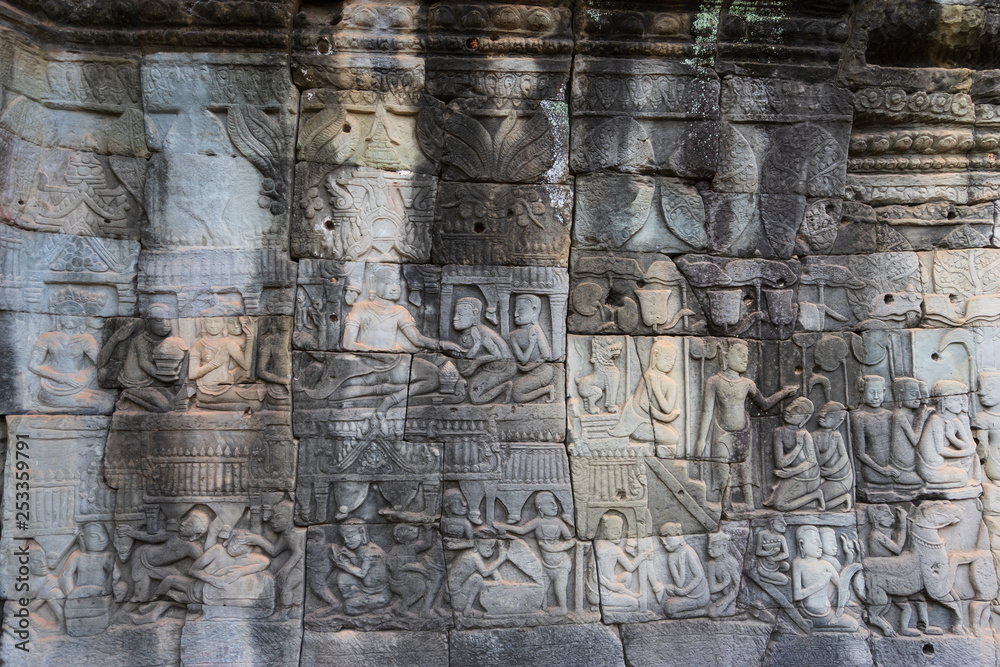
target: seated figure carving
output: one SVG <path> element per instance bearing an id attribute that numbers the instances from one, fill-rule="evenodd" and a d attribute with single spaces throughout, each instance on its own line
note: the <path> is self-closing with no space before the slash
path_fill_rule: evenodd
<path id="1" fill-rule="evenodd" d="M 190 350 L 189 379 L 195 382 L 198 407 L 215 410 L 241 410 L 251 407 L 258 408 L 263 397 L 263 387 L 246 384 L 251 361 L 249 351 L 253 349 L 254 332 L 249 318 L 241 317 L 238 323 L 246 341 L 242 343 L 229 334 L 226 318 L 210 315 L 200 319 L 201 334 Z"/>
<path id="2" fill-rule="evenodd" d="M 677 354 L 676 344 L 669 340 L 657 340 L 650 348 L 648 366 L 632 395 L 625 404 L 618 424 L 608 431 L 611 436 L 626 436 L 635 441 L 656 443 L 656 455 L 665 458 L 675 456 L 680 437 L 674 423 L 682 412 L 676 407 L 678 396 L 677 384 L 669 375 L 674 366 Z"/>
<path id="3" fill-rule="evenodd" d="M 981 486 L 980 464 L 976 455 L 977 447 L 972 435 L 968 415 L 968 387 L 963 383 L 952 380 L 943 380 L 933 383 L 932 396 L 937 402 L 937 411 L 928 417 L 918 444 L 916 467 L 917 471 L 929 489 L 955 489 Z"/>
<path id="4" fill-rule="evenodd" d="M 340 527 L 340 533 L 344 543 L 343 547 L 336 544 L 331 545 L 331 558 L 333 566 L 338 571 L 336 575 L 336 586 L 342 598 L 344 611 L 348 615 L 355 616 L 374 611 L 387 607 L 391 599 L 390 583 L 385 551 L 377 544 L 369 539 L 367 527 L 359 520 L 348 519 Z"/>

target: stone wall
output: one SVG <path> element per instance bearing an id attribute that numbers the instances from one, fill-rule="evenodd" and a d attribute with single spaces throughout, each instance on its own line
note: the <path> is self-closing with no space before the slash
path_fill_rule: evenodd
<path id="1" fill-rule="evenodd" d="M 997 575 L 991 544 L 1000 549 L 1000 146 L 999 9 L 992 0 L 610 1 L 507 3 L 237 0 L 0 1 L 0 413 L 7 418 L 0 544 L 1 662 L 13 665 L 877 665 L 996 665 Z"/>

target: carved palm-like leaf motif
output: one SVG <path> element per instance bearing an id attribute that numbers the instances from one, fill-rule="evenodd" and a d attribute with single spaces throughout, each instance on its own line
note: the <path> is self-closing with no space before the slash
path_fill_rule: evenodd
<path id="1" fill-rule="evenodd" d="M 265 178 L 261 193 L 262 197 L 259 203 L 264 207 L 267 202 L 272 214 L 280 214 L 284 209 L 285 184 L 281 166 L 281 159 L 283 142 L 280 128 L 277 123 L 256 107 L 241 105 L 230 107 L 227 119 L 227 126 L 232 142 L 240 152 Z"/>
<path id="2" fill-rule="evenodd" d="M 148 166 L 148 161 L 140 157 L 125 157 L 118 155 L 111 155 L 108 160 L 115 175 L 134 200 L 141 205 L 144 199 L 144 188 L 146 173 Z"/>
<path id="3" fill-rule="evenodd" d="M 127 108 L 115 123 L 108 140 L 108 149 L 113 153 L 123 155 L 147 158 L 150 154 L 147 148 L 145 140 L 145 124 L 142 112 L 134 108 Z"/>
<path id="4" fill-rule="evenodd" d="M 843 150 L 831 134 L 821 127 L 808 123 L 785 130 L 776 137 L 765 161 L 764 178 L 766 191 L 789 193 L 811 196 L 834 196 L 843 186 Z"/>
<path id="5" fill-rule="evenodd" d="M 554 141 L 544 114 L 536 113 L 527 120 L 519 121 L 515 112 L 511 111 L 503 121 L 493 138 L 478 120 L 457 112 L 449 118 L 444 148 L 449 164 L 468 178 L 474 180 L 507 181 L 535 181 L 540 179 L 554 162 Z"/>
<path id="6" fill-rule="evenodd" d="M 686 243 L 696 249 L 702 249 L 707 246 L 708 239 L 705 227 L 705 215 L 704 206 L 701 198 L 694 189 L 671 183 L 660 181 L 660 203 L 662 212 L 667 225 L 671 232 Z"/>
<path id="7" fill-rule="evenodd" d="M 328 106 L 303 123 L 298 142 L 299 157 L 303 160 L 333 164 L 339 164 L 345 161 L 354 149 L 357 133 L 345 108 L 340 106 Z"/>
<path id="8" fill-rule="evenodd" d="M 435 159 L 440 153 L 442 147 L 444 134 L 441 115 L 429 109 L 422 109 L 418 114 L 415 129 L 416 138 L 422 150 L 428 157 Z"/>
<path id="9" fill-rule="evenodd" d="M 1000 261 L 994 252 L 982 249 L 972 249 L 963 251 L 936 252 L 933 264 L 933 281 L 935 291 L 941 293 L 952 293 L 962 297 L 1000 292 Z"/>
<path id="10" fill-rule="evenodd" d="M 736 128 L 728 124 L 724 124 L 722 129 L 719 160 L 716 174 L 713 183 L 713 190 L 723 192 L 753 193 L 757 190 L 758 178 L 756 157 L 748 141 Z"/>

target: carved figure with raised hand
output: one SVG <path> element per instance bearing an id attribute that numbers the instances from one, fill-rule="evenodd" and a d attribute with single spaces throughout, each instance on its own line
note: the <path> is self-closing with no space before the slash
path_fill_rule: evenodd
<path id="1" fill-rule="evenodd" d="M 345 319 L 343 339 L 344 350 L 366 352 L 416 352 L 422 350 L 446 352 L 461 354 L 463 350 L 460 346 L 449 341 L 439 341 L 423 335 L 419 330 L 412 314 L 403 306 L 397 303 L 403 294 L 398 269 L 395 265 L 377 265 L 372 269 L 368 279 L 368 290 L 367 299 L 356 301 Z"/>
<path id="2" fill-rule="evenodd" d="M 555 495 L 547 491 L 541 491 L 535 496 L 534 503 L 538 516 L 520 525 L 494 524 L 500 534 L 511 533 L 518 535 L 533 535 L 538 545 L 547 586 L 552 590 L 556 601 L 558 613 L 564 615 L 568 613 L 567 595 L 572 562 L 569 552 L 575 546 L 572 527 L 559 515 L 559 505 Z"/>
<path id="3" fill-rule="evenodd" d="M 46 411 L 90 411 L 106 414 L 112 410 L 115 400 L 114 393 L 98 389 L 98 376 L 99 344 L 87 330 L 87 317 L 96 313 L 92 298 L 71 288 L 58 291 L 50 300 L 57 314 L 55 330 L 41 334 L 33 344 L 27 368 L 39 378 L 38 401 Z"/>
<path id="4" fill-rule="evenodd" d="M 197 560 L 204 552 L 204 545 L 201 541 L 208 531 L 212 518 L 206 510 L 196 507 L 183 516 L 176 531 L 162 530 L 150 534 L 126 525 L 120 526 L 117 532 L 119 539 L 125 538 L 144 543 L 131 550 L 129 558 L 133 590 L 131 602 L 147 602 L 154 599 L 154 582 L 158 582 L 171 575 L 184 574 L 177 566 L 188 560 Z"/>
<path id="5" fill-rule="evenodd" d="M 556 396 L 556 388 L 554 384 L 555 371 L 552 366 L 545 364 L 553 358 L 551 345 L 545 332 L 539 322 L 541 311 L 541 298 L 532 294 L 523 294 L 516 297 L 514 305 L 514 318 L 515 328 L 510 334 L 510 345 L 521 375 L 513 382 L 512 397 L 516 403 L 529 403 L 546 395 L 546 402 L 552 402 Z"/>
<path id="6" fill-rule="evenodd" d="M 711 602 L 707 610 L 707 615 L 713 618 L 733 615 L 736 610 L 736 600 L 740 589 L 741 565 L 730 552 L 730 535 L 724 532 L 719 532 L 708 535 L 707 549 L 709 559 L 706 565 L 706 576 L 711 597 Z"/>
<path id="7" fill-rule="evenodd" d="M 229 334 L 226 318 L 210 315 L 200 319 L 200 336 L 192 346 L 190 352 L 189 379 L 195 381 L 199 407 L 210 409 L 232 409 L 241 404 L 241 397 L 233 394 L 239 390 L 234 386 L 250 370 L 250 359 L 246 351 L 252 349 L 253 331 L 249 318 L 241 317 L 238 323 L 246 341 L 242 343 Z"/>
<path id="8" fill-rule="evenodd" d="M 783 417 L 786 425 L 775 428 L 773 437 L 774 475 L 778 478 L 765 504 L 781 511 L 790 511 L 802 508 L 815 502 L 820 510 L 825 510 L 825 502 L 821 489 L 820 467 L 811 434 L 804 428 L 805 423 L 812 417 L 813 403 L 807 398 L 799 397 L 785 407 Z"/>
<path id="9" fill-rule="evenodd" d="M 753 487 L 755 483 L 750 456 L 745 461 L 733 461 L 740 453 L 752 451 L 752 426 L 745 402 L 749 397 L 763 410 L 768 410 L 780 401 L 798 392 L 796 387 L 786 387 L 769 396 L 763 396 L 754 381 L 743 376 L 749 365 L 749 348 L 745 342 L 737 340 L 732 342 L 723 359 L 723 368 L 705 381 L 701 419 L 695 455 L 735 462 L 728 467 L 719 467 L 713 479 L 713 486 L 720 495 L 723 506 L 727 506 L 732 486 L 739 486 L 744 496 L 744 505 L 749 509 L 754 509 Z"/>
<path id="10" fill-rule="evenodd" d="M 853 505 L 854 475 L 853 466 L 846 444 L 839 430 L 847 417 L 846 407 L 839 402 L 831 401 L 823 405 L 819 411 L 818 429 L 812 434 L 822 481 L 820 488 L 827 511 L 842 504 L 849 511 Z"/>
<path id="11" fill-rule="evenodd" d="M 635 441 L 656 443 L 656 455 L 666 459 L 676 455 L 679 434 L 673 424 L 682 413 L 677 407 L 678 391 L 677 384 L 669 375 L 676 361 L 677 347 L 671 340 L 661 339 L 652 344 L 649 354 L 649 363 L 632 396 L 627 401 L 618 424 L 608 431 L 611 436 L 626 436 Z"/>
<path id="12" fill-rule="evenodd" d="M 953 489 L 965 487 L 977 487 L 981 485 L 980 465 L 976 454 L 977 447 L 972 435 L 968 417 L 968 387 L 963 383 L 952 380 L 942 380 L 934 383 L 931 396 L 937 400 L 937 411 L 928 418 L 918 444 L 916 467 L 917 471 L 929 489 Z"/>
<path id="13" fill-rule="evenodd" d="M 401 524 L 393 527 L 392 532 L 394 543 L 387 556 L 387 561 L 390 577 L 389 589 L 397 598 L 398 611 L 407 616 L 423 616 L 432 613 L 433 605 L 444 583 L 445 573 L 440 555 L 440 549 L 432 535 L 429 539 L 420 540 L 420 530 L 417 525 Z"/>
<path id="14" fill-rule="evenodd" d="M 923 405 L 924 392 L 922 390 L 922 383 L 914 378 L 901 377 L 895 379 L 892 384 L 894 406 L 892 412 L 890 446 L 890 464 L 899 474 L 894 481 L 895 487 L 909 487 L 918 488 L 924 483 L 916 469 L 917 447 L 927 419 L 935 410 Z"/>
<path id="15" fill-rule="evenodd" d="M 861 476 L 868 486 L 876 490 L 891 491 L 894 480 L 900 477 L 900 472 L 891 466 L 890 449 L 892 412 L 882 406 L 885 396 L 886 383 L 883 377 L 876 375 L 864 375 L 858 379 L 857 386 L 862 402 L 860 406 L 851 412 L 850 423 L 855 455 L 861 464 Z"/>
<path id="16" fill-rule="evenodd" d="M 635 611 L 639 609 L 643 577 L 655 589 L 660 586 L 651 573 L 653 550 L 648 550 L 631 557 L 625 552 L 624 522 L 620 517 L 606 513 L 601 520 L 595 544 L 595 556 L 599 578 L 602 606 L 619 611 Z M 639 582 L 640 591 L 633 590 L 632 585 L 634 581 Z"/>
<path id="17" fill-rule="evenodd" d="M 782 517 L 776 517 L 770 521 L 769 527 L 764 528 L 758 532 L 755 554 L 757 558 L 755 562 L 757 575 L 762 581 L 779 586 L 787 585 L 789 581 L 787 573 L 789 569 L 789 553 L 785 533 L 788 526 Z"/>
<path id="18" fill-rule="evenodd" d="M 667 554 L 667 572 L 670 582 L 662 582 L 660 593 L 664 596 L 663 609 L 667 618 L 683 618 L 701 615 L 711 602 L 709 585 L 699 556 L 683 537 L 681 525 L 676 523 L 665 523 L 659 529 L 660 541 Z"/>
<path id="19" fill-rule="evenodd" d="M 483 304 L 477 297 L 463 297 L 456 302 L 452 327 L 460 333 L 460 344 L 465 347 L 464 358 L 458 364 L 459 372 L 468 381 L 469 400 L 474 404 L 490 403 L 502 397 L 502 402 L 510 403 L 513 386 L 513 379 L 517 373 L 517 366 L 510 348 L 504 339 L 483 322 L 482 316 Z"/>
<path id="20" fill-rule="evenodd" d="M 443 495 L 443 506 L 440 526 L 444 547 L 450 550 L 458 550 L 472 547 L 473 527 L 468 515 L 469 509 L 462 492 L 457 489 L 447 489 Z"/>
<path id="21" fill-rule="evenodd" d="M 124 388 L 117 407 L 126 409 L 129 403 L 151 412 L 164 413 L 174 408 L 178 399 L 184 401 L 180 389 L 187 375 L 184 363 L 187 359 L 188 347 L 181 337 L 173 336 L 172 326 L 165 306 L 152 306 L 141 335 L 133 336 L 129 342 L 125 358 L 117 378 L 118 382 Z M 134 332 L 133 327 L 121 327 L 105 345 L 102 355 Z"/>
<path id="22" fill-rule="evenodd" d="M 855 619 L 844 614 L 844 608 L 849 598 L 851 579 L 860 566 L 856 564 L 850 565 L 841 572 L 840 568 L 825 560 L 820 532 L 815 526 L 805 525 L 798 528 L 796 535 L 797 555 L 793 560 L 791 567 L 793 598 L 800 610 L 812 623 L 815 630 L 831 630 L 856 631 L 859 626 Z M 828 590 L 831 586 L 837 590 L 838 602 L 836 608 L 832 607 Z"/>
<path id="23" fill-rule="evenodd" d="M 367 527 L 358 519 L 349 519 L 340 525 L 340 534 L 345 546 L 335 544 L 331 545 L 331 558 L 334 568 L 339 570 L 336 576 L 337 587 L 343 600 L 345 614 L 354 616 L 374 611 L 385 607 L 390 603 L 389 577 L 386 561 L 386 553 L 380 546 L 369 539 Z"/>

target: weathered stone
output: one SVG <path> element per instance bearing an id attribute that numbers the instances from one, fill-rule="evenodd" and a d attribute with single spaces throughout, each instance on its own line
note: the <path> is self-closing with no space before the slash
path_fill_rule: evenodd
<path id="1" fill-rule="evenodd" d="M 421 667 L 443 667 L 449 664 L 449 645 L 447 633 L 423 631 L 367 632 L 348 630 L 337 632 L 321 632 L 306 629 L 302 647 L 302 662 L 313 665 L 325 665 L 334 666 L 348 663 L 365 667 L 407 667 L 414 665 Z"/>
<path id="2" fill-rule="evenodd" d="M 622 624 L 622 640 L 627 663 L 639 667 L 667 665 L 671 667 L 680 667 L 705 661 L 723 667 L 736 667 L 761 663 L 772 629 L 770 624 L 749 619 L 741 620 L 676 620 Z"/>
<path id="3" fill-rule="evenodd" d="M 450 664 L 465 667 L 476 665 L 497 666 L 512 664 L 566 666 L 583 662 L 600 667 L 617 667 L 625 664 L 618 632 L 612 627 L 596 624 L 582 625 L 569 625 L 519 629 L 454 631 L 450 633 Z"/>

